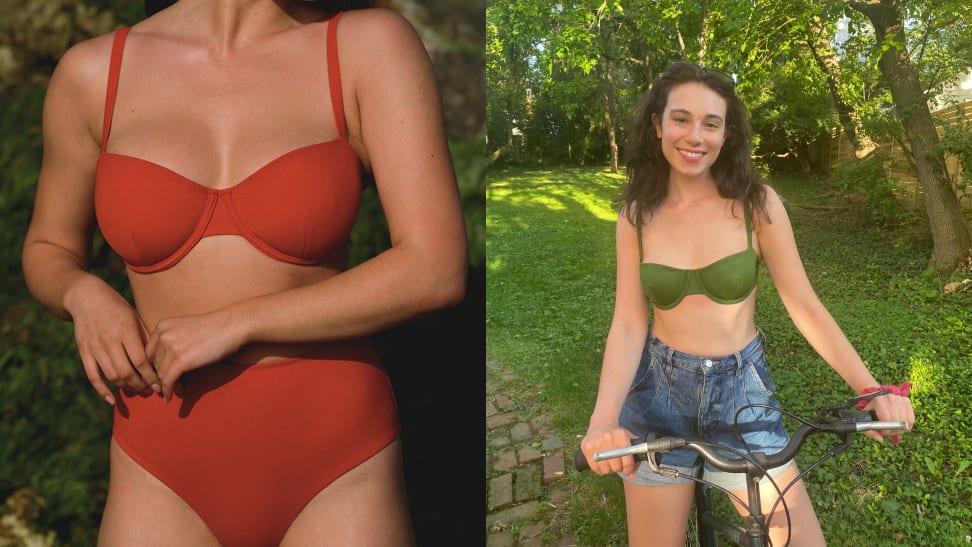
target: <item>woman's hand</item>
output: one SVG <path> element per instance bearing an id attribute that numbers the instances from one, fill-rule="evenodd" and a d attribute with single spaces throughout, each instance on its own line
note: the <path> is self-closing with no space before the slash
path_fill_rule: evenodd
<path id="1" fill-rule="evenodd" d="M 894 394 L 886 394 L 874 398 L 863 410 L 876 412 L 878 420 L 885 421 L 904 421 L 907 425 L 907 430 L 891 431 L 868 431 L 863 433 L 868 437 L 882 443 L 884 436 L 891 436 L 893 443 L 897 444 L 898 436 L 908 432 L 912 429 L 915 419 L 913 408 L 909 398 Z"/>
<path id="2" fill-rule="evenodd" d="M 614 458 L 598 462 L 594 462 L 594 454 L 598 452 L 630 446 L 630 440 L 634 435 L 616 424 L 602 423 L 600 424 L 591 424 L 586 435 L 581 442 L 581 449 L 585 456 L 591 470 L 598 474 L 604 474 L 621 472 L 630 477 L 634 477 L 635 469 L 635 463 L 632 456 L 625 456 L 621 458 Z"/>
<path id="3" fill-rule="evenodd" d="M 181 376 L 187 372 L 216 362 L 236 352 L 247 341 L 239 327 L 240 321 L 227 317 L 223 311 L 218 310 L 210 313 L 164 319 L 158 322 L 150 336 L 145 348 L 146 353 L 154 365 L 161 382 L 161 392 L 167 403 L 170 399 Z"/>
<path id="4" fill-rule="evenodd" d="M 138 393 L 146 393 L 150 390 L 161 393 L 161 382 L 145 352 L 146 329 L 137 313 L 125 299 L 102 280 L 94 276 L 86 275 L 75 282 L 66 295 L 65 302 L 70 302 L 66 307 L 75 325 L 75 336 L 79 352 L 88 380 L 99 395 L 110 404 L 115 404 L 115 397 L 103 379 L 120 388 L 126 388 Z"/>

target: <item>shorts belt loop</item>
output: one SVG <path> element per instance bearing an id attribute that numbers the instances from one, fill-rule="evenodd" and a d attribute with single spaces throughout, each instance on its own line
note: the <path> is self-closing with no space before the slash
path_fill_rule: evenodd
<path id="1" fill-rule="evenodd" d="M 669 366 L 672 366 L 674 363 L 674 358 L 673 358 L 675 350 L 671 347 L 667 347 L 667 351 L 666 360 Z"/>
<path id="2" fill-rule="evenodd" d="M 736 351 L 734 355 L 736 362 L 736 375 L 737 377 L 742 375 L 744 368 L 743 364 L 744 364 L 743 358 L 740 352 Z"/>

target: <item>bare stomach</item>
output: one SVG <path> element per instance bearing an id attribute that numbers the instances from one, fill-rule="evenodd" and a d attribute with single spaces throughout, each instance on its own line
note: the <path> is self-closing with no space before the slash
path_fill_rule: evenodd
<path id="1" fill-rule="evenodd" d="M 344 257 L 337 257 L 338 264 L 323 266 L 304 266 L 285 263 L 265 255 L 240 236 L 210 236 L 199 241 L 194 249 L 178 263 L 167 270 L 146 274 L 128 271 L 136 309 L 151 334 L 159 320 L 167 318 L 206 313 L 246 299 L 304 286 L 320 281 L 338 273 L 343 269 Z M 266 362 L 301 355 L 320 345 L 320 341 L 310 341 L 303 343 L 250 343 L 228 359 L 234 362 L 247 363 Z"/>
<path id="2" fill-rule="evenodd" d="M 654 320 L 652 326 L 652 334 L 671 348 L 703 357 L 728 355 L 737 351 L 751 341 L 756 332 L 754 313 L 756 296 L 755 291 L 747 299 L 740 303 L 728 305 L 719 304 L 702 295 L 690 295 L 685 297 L 679 305 L 669 310 L 654 310 Z"/>

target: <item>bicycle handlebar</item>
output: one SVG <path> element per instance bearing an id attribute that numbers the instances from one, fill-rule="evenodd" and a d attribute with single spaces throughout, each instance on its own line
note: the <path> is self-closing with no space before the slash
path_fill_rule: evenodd
<path id="1" fill-rule="evenodd" d="M 642 442 L 628 447 L 599 452 L 595 454 L 594 461 L 600 461 L 632 455 L 638 461 L 644 461 L 652 454 L 668 452 L 679 449 L 691 449 L 716 468 L 726 472 L 739 473 L 755 470 L 764 470 L 780 466 L 791 460 L 800 449 L 809 433 L 819 431 L 844 437 L 849 444 L 850 434 L 874 430 L 906 430 L 907 424 L 902 421 L 877 421 L 873 412 L 859 412 L 846 409 L 846 403 L 821 409 L 816 419 L 805 423 L 795 431 L 791 439 L 783 449 L 776 453 L 768 456 L 761 452 L 751 453 L 748 458 L 735 458 L 721 455 L 712 444 L 690 439 L 671 437 L 656 439 L 651 435 Z M 580 471 L 589 470 L 588 462 L 582 451 L 578 450 L 574 458 L 574 468 Z M 835 412 L 832 416 L 824 416 L 825 411 Z M 876 391 L 874 395 L 882 394 Z"/>

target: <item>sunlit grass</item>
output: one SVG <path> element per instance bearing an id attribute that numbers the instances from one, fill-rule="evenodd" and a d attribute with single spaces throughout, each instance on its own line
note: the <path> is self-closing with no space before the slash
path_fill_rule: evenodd
<path id="1" fill-rule="evenodd" d="M 911 373 L 909 377 L 909 382 L 914 386 L 916 390 L 928 392 L 937 391 L 941 385 L 942 370 L 940 366 L 927 358 L 919 355 L 913 355 L 910 360 L 911 366 Z"/>
<path id="2" fill-rule="evenodd" d="M 553 210 L 566 210 L 569 204 L 581 205 L 588 213 L 601 220 L 614 221 L 617 215 L 609 200 L 604 200 L 604 192 L 617 194 L 624 181 L 623 175 L 613 174 L 608 171 L 601 172 L 587 184 L 581 186 L 571 183 L 576 177 L 577 169 L 566 168 L 561 172 L 546 171 L 535 175 L 531 173 L 529 180 L 525 180 L 515 171 L 505 171 L 498 174 L 496 179 L 490 180 L 487 189 L 489 203 L 508 202 L 512 207 L 521 206 L 525 204 L 545 206 Z"/>

